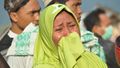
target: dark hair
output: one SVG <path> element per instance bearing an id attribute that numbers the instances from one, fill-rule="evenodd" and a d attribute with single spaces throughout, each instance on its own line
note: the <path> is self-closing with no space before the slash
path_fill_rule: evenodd
<path id="1" fill-rule="evenodd" d="M 67 0 L 52 0 L 47 6 L 51 5 L 57 2 L 61 4 L 65 4 L 66 1 L 69 1 Z"/>
<path id="2" fill-rule="evenodd" d="M 28 0 L 4 0 L 4 7 L 6 11 L 11 12 L 16 12 L 22 7 L 30 1 Z"/>
<path id="3" fill-rule="evenodd" d="M 120 37 L 119 35 L 116 39 L 116 41 L 115 41 L 117 46 L 120 47 Z"/>
<path id="4" fill-rule="evenodd" d="M 99 15 L 101 14 L 105 14 L 105 11 L 101 9 L 99 9 L 99 8 L 95 10 L 88 14 L 83 21 L 84 21 L 84 24 L 87 30 L 92 32 L 92 30 L 95 25 L 99 25 L 100 24 L 100 20 Z"/>

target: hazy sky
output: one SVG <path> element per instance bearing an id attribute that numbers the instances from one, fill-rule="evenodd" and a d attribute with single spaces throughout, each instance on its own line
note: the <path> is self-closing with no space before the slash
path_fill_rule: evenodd
<path id="1" fill-rule="evenodd" d="M 83 10 L 85 11 L 89 11 L 91 9 L 95 7 L 95 5 L 99 4 L 103 6 L 108 7 L 118 12 L 120 12 L 120 6 L 119 8 L 120 4 L 120 0 L 83 0 L 82 7 Z"/>
<path id="2" fill-rule="evenodd" d="M 120 7 L 119 3 L 120 5 L 120 0 L 83 0 L 81 8 L 82 8 L 83 12 L 87 12 L 91 10 L 95 7 L 96 4 L 101 4 L 103 6 L 108 7 L 114 10 L 115 11 L 120 12 L 120 8 L 119 5 Z M 10 23 L 10 21 L 6 11 L 4 9 L 4 5 L 3 7 L 4 3 L 3 1 L 5 0 L 0 0 L 0 26 L 2 24 L 6 24 Z"/>

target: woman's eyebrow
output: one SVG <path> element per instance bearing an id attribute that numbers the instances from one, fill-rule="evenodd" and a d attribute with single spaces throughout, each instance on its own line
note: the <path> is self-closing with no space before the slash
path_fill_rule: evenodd
<path id="1" fill-rule="evenodd" d="M 62 23 L 61 23 L 56 26 L 62 26 L 64 24 Z"/>
<path id="2" fill-rule="evenodd" d="M 69 24 L 70 24 L 74 22 L 75 21 L 71 21 L 71 22 L 66 23 Z"/>

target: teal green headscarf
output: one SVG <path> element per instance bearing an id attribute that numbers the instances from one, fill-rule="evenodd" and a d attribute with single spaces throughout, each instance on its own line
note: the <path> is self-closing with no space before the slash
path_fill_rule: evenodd
<path id="1" fill-rule="evenodd" d="M 64 10 L 70 13 L 76 20 L 77 25 L 78 25 L 77 20 L 73 13 L 65 6 L 61 4 L 56 4 L 52 5 L 48 7 L 44 10 L 41 12 L 39 26 L 39 32 L 38 37 L 37 37 L 35 46 L 34 53 L 33 68 L 107 68 L 106 64 L 94 54 L 92 53 L 88 53 L 90 52 L 85 51 L 83 47 L 78 34 L 74 32 L 65 37 L 62 37 L 59 42 L 57 47 L 56 45 L 55 45 L 52 39 L 53 29 L 54 20 L 57 15 L 62 11 Z M 79 29 L 79 26 L 78 27 Z"/>

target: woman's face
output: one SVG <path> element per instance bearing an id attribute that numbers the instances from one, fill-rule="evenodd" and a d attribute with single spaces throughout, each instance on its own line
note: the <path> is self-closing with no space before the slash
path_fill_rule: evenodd
<path id="1" fill-rule="evenodd" d="M 53 30 L 53 34 L 52 38 L 54 43 L 57 44 L 58 44 L 59 40 L 63 37 L 68 35 L 72 32 L 77 32 L 79 35 L 79 29 L 77 24 L 75 20 L 70 14 L 65 11 L 61 12 L 58 16 L 57 15 L 54 21 Z"/>

